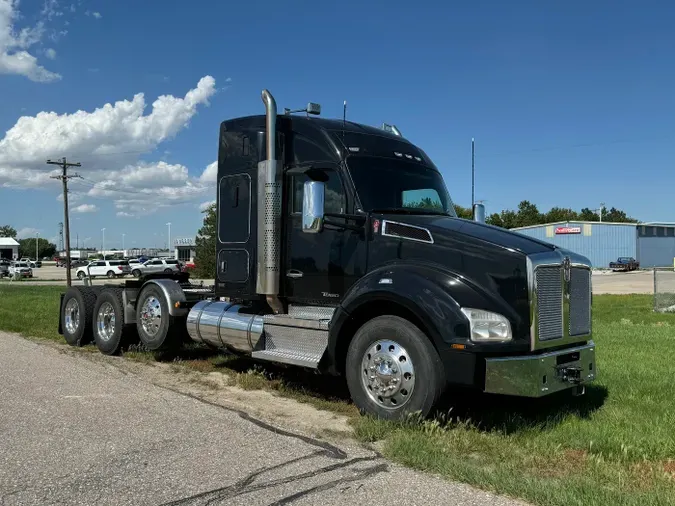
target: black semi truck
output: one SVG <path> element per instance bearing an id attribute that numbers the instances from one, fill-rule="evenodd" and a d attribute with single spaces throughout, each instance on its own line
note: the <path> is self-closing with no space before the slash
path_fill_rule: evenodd
<path id="1" fill-rule="evenodd" d="M 345 376 L 353 400 L 361 412 L 395 420 L 410 412 L 429 413 L 449 385 L 460 385 L 484 392 L 536 398 L 567 389 L 578 395 L 597 373 L 591 330 L 591 267 L 588 259 L 546 243 L 477 221 L 458 218 L 441 174 L 423 150 L 405 139 L 396 128 L 380 129 L 346 121 L 286 113 L 278 115 L 274 98 L 266 89 L 261 93 L 267 114 L 231 119 L 221 123 L 218 149 L 216 279 L 212 290 L 192 285 L 187 274 L 151 274 L 119 285 L 70 287 L 62 296 L 59 329 L 68 343 L 79 346 L 92 336 L 102 353 L 117 353 L 127 331 L 136 329 L 141 342 L 150 350 L 174 349 L 190 339 L 204 345 L 266 361 L 309 368 L 322 373 Z M 311 103 L 306 112 L 316 115 L 318 108 Z"/>

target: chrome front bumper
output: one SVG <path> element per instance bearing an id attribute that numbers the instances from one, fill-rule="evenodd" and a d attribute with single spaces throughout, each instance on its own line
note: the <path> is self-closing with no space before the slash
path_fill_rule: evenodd
<path id="1" fill-rule="evenodd" d="M 595 346 L 592 340 L 585 345 L 537 355 L 497 358 L 486 358 L 485 392 L 492 393 L 528 397 L 540 397 L 563 390 L 584 385 L 594 380 L 597 374 L 595 359 Z"/>

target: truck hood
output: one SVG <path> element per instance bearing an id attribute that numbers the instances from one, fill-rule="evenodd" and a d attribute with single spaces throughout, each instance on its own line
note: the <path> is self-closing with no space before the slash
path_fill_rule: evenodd
<path id="1" fill-rule="evenodd" d="M 433 235 L 454 235 L 458 234 L 468 236 L 498 246 L 520 252 L 526 255 L 552 251 L 557 248 L 553 244 L 538 240 L 525 235 L 498 227 L 464 219 L 442 216 L 399 215 L 395 216 L 389 215 L 386 219 L 408 223 L 429 229 Z"/>

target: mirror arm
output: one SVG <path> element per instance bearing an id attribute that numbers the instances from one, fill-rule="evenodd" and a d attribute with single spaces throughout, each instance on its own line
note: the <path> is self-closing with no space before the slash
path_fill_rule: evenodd
<path id="1" fill-rule="evenodd" d="M 329 225 L 335 227 L 351 230 L 362 232 L 364 229 L 363 225 L 352 225 L 344 223 L 340 223 L 335 221 L 325 219 L 324 221 L 324 225 Z"/>
<path id="2" fill-rule="evenodd" d="M 355 214 L 332 213 L 324 213 L 324 217 L 339 218 L 349 220 L 365 222 L 367 218 L 367 215 Z"/>

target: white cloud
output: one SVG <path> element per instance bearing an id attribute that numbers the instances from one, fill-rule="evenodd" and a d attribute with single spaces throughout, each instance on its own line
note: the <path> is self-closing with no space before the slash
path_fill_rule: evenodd
<path id="1" fill-rule="evenodd" d="M 118 217 L 131 217 L 135 216 L 133 214 L 122 211 L 120 211 L 116 213 L 117 218 Z"/>
<path id="2" fill-rule="evenodd" d="M 218 169 L 217 164 L 217 160 L 208 165 L 200 177 L 200 181 L 206 184 L 211 183 L 215 183 L 217 179 L 217 171 Z"/>
<path id="3" fill-rule="evenodd" d="M 216 200 L 213 200 L 209 201 L 203 202 L 199 205 L 199 209 L 202 213 L 203 212 L 216 203 Z"/>
<path id="4" fill-rule="evenodd" d="M 82 162 L 82 168 L 70 169 L 71 174 L 77 172 L 85 179 L 71 179 L 69 200 L 73 201 L 83 196 L 114 201 L 118 211 L 131 215 L 150 213 L 167 206 L 203 200 L 215 194 L 217 162 L 210 163 L 202 172 L 193 176 L 184 165 L 162 161 L 150 162 L 139 161 L 140 155 L 155 151 L 161 143 L 172 138 L 188 125 L 200 105 L 207 105 L 215 92 L 215 80 L 207 75 L 183 97 L 161 96 L 154 101 L 150 112 L 146 111 L 145 96 L 140 92 L 131 100 L 122 100 L 93 110 L 62 114 L 42 112 L 34 116 L 22 116 L 0 141 L 0 186 L 19 188 L 58 188 L 58 182 L 49 176 L 59 174 L 59 168 L 49 169 L 44 160 L 58 158 L 66 152 L 69 160 Z"/>
<path id="5" fill-rule="evenodd" d="M 40 231 L 39 229 L 28 227 L 20 229 L 17 233 L 16 238 L 19 239 L 31 238 L 35 238 L 36 236 Z"/>
<path id="6" fill-rule="evenodd" d="M 38 64 L 37 58 L 28 52 L 29 48 L 41 40 L 45 31 L 44 22 L 40 21 L 33 27 L 25 27 L 18 31 L 15 27 L 15 22 L 19 19 L 18 0 L 0 0 L 0 74 L 20 75 L 36 82 L 49 82 L 61 79 L 60 75 L 50 71 Z M 55 0 L 48 0 L 41 14 L 45 19 L 50 20 L 56 15 Z"/>
<path id="7" fill-rule="evenodd" d="M 65 152 L 72 158 L 94 157 L 93 163 L 88 164 L 88 168 L 103 168 L 103 162 L 107 165 L 119 165 L 121 161 L 137 158 L 139 154 L 153 151 L 160 143 L 173 137 L 183 128 L 187 126 L 190 120 L 197 112 L 197 106 L 206 104 L 215 91 L 215 80 L 210 76 L 206 76 L 182 98 L 166 95 L 160 96 L 153 102 L 151 114 L 143 115 L 146 106 L 144 93 L 137 93 L 132 100 L 122 100 L 112 104 L 108 103 L 92 112 L 80 111 L 73 113 L 40 112 L 34 117 L 22 116 L 0 142 L 0 167 L 42 165 L 46 159 Z"/>
<path id="8" fill-rule="evenodd" d="M 82 204 L 72 209 L 73 213 L 92 213 L 98 211 L 98 207 L 92 204 Z"/>
<path id="9" fill-rule="evenodd" d="M 49 49 L 45 50 L 45 55 L 48 59 L 53 60 L 56 58 L 56 51 L 52 48 L 47 48 Z"/>
<path id="10" fill-rule="evenodd" d="M 97 19 L 101 19 L 102 17 L 102 15 L 98 12 L 94 12 L 93 11 L 92 16 Z"/>

